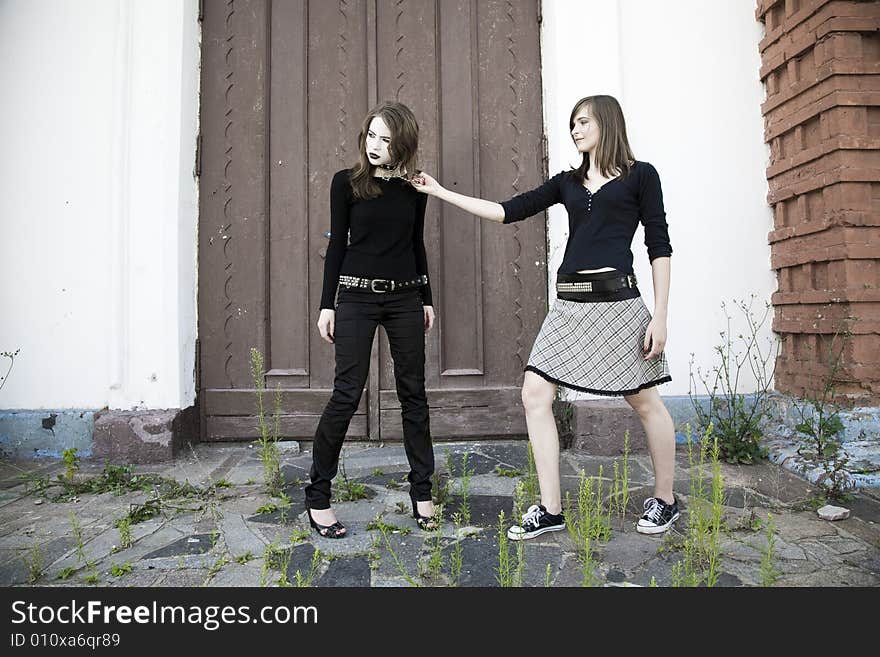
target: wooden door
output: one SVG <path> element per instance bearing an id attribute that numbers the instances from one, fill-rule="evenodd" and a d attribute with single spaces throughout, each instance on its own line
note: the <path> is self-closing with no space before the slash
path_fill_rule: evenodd
<path id="1" fill-rule="evenodd" d="M 420 123 L 420 166 L 453 190 L 501 201 L 544 180 L 538 1 L 236 0 L 204 3 L 200 160 L 199 315 L 199 395 L 204 440 L 232 440 L 256 437 L 256 400 L 248 356 L 252 346 L 264 354 L 266 388 L 282 390 L 281 432 L 286 438 L 310 438 L 333 387 L 333 347 L 320 339 L 316 327 L 329 220 L 329 184 L 334 172 L 355 162 L 359 127 L 365 113 L 380 100 L 395 99 L 410 105 Z M 434 438 L 523 436 L 526 427 L 519 399 L 522 371 L 546 310 L 546 225 L 541 217 L 508 226 L 485 222 L 430 198 L 426 216 L 426 246 L 438 320 L 426 340 L 428 394 Z M 348 436 L 390 441 L 403 437 L 387 341 L 382 330 L 374 345 L 368 385 Z M 271 414 L 272 394 L 264 399 Z"/>

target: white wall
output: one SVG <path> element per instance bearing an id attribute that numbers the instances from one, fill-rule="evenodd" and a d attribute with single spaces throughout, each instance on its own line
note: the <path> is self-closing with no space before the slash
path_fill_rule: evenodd
<path id="1" fill-rule="evenodd" d="M 629 138 L 637 159 L 652 162 L 660 173 L 673 251 L 667 349 L 673 381 L 659 388 L 662 395 L 680 395 L 688 393 L 690 353 L 704 370 L 718 363 L 713 347 L 720 343 L 719 332 L 727 328 L 720 302 L 757 296 L 753 308 L 762 311 L 776 287 L 767 236 L 772 227 L 772 213 L 766 201 L 767 187 L 765 172 L 770 152 L 763 140 L 761 105 L 765 93 L 758 75 L 760 60 L 758 45 L 764 30 L 755 19 L 755 2 L 687 0 L 656 2 L 652 0 L 543 0 L 542 50 L 546 132 L 548 137 L 549 171 L 553 174 L 580 162 L 568 134 L 568 118 L 575 102 L 586 95 L 609 94 L 619 99 L 625 115 Z M 562 205 L 551 208 L 549 222 L 551 299 L 567 236 L 567 217 Z M 640 227 L 633 242 L 634 266 L 646 304 L 653 310 L 651 272 Z M 764 343 L 772 337 L 769 318 L 761 334 Z M 739 391 L 751 390 L 749 379 Z M 590 396 L 569 394 L 570 399 Z"/>
<path id="2" fill-rule="evenodd" d="M 0 141 L 0 350 L 21 349 L 14 371 L 0 394 L 1 408 L 180 408 L 192 404 L 195 392 L 197 186 L 193 173 L 198 104 L 199 33 L 196 0 L 3 0 L 0 4 Z M 551 173 L 577 162 L 566 124 L 572 104 L 585 94 L 610 93 L 622 101 L 636 157 L 652 162 L 661 173 L 674 252 L 668 351 L 674 381 L 660 389 L 663 395 L 687 393 L 689 353 L 704 367 L 711 366 L 723 321 L 719 302 L 757 293 L 759 303 L 767 300 L 775 287 L 766 238 L 771 226 L 764 173 L 769 151 L 763 143 L 758 43 L 762 33 L 751 2 L 616 0 L 544 0 L 542 37 L 545 108 Z M 566 224 L 564 209 L 557 207 L 550 212 L 550 289 L 564 249 Z M 634 242 L 635 266 L 648 307 L 653 307 L 649 267 L 639 231 Z"/>
<path id="3" fill-rule="evenodd" d="M 0 111 L 0 294 L 0 350 L 21 349 L 14 369 L 0 395 L 0 407 L 7 409 L 118 408 L 182 408 L 194 403 L 194 379 L 197 186 L 193 173 L 198 109 L 199 32 L 196 0 L 4 0 L 0 5 L 0 86 L 5 92 Z"/>

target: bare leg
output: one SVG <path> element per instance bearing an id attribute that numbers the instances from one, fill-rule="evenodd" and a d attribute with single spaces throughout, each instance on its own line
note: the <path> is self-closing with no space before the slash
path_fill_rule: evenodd
<path id="1" fill-rule="evenodd" d="M 661 499 L 670 505 L 674 500 L 673 488 L 675 459 L 675 442 L 674 425 L 670 415 L 660 397 L 656 387 L 651 387 L 633 395 L 625 396 L 626 400 L 639 416 L 646 433 L 655 479 L 653 496 Z"/>
<path id="2" fill-rule="evenodd" d="M 522 400 L 525 411 L 528 433 L 534 456 L 541 495 L 541 502 L 550 514 L 559 514 L 562 508 L 561 501 L 559 466 L 559 443 L 556 422 L 551 409 L 557 386 L 549 382 L 533 372 L 526 371 L 522 391 Z"/>

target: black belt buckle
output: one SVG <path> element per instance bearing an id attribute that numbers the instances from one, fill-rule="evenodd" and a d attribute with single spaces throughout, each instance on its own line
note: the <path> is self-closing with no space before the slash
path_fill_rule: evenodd
<path id="1" fill-rule="evenodd" d="M 372 279 L 370 282 L 370 288 L 371 292 L 378 293 L 384 293 L 389 292 L 394 290 L 394 281 L 383 279 Z M 382 284 L 388 286 L 384 289 L 377 289 L 376 286 L 378 284 Z"/>
<path id="2" fill-rule="evenodd" d="M 634 274 L 628 274 L 625 279 L 627 287 L 632 288 L 637 287 L 637 282 L 636 278 Z"/>

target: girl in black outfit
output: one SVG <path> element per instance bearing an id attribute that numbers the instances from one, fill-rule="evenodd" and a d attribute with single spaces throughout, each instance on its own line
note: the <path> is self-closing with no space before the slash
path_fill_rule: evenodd
<path id="1" fill-rule="evenodd" d="M 673 422 L 655 387 L 671 380 L 664 353 L 671 252 L 659 175 L 650 163 L 635 160 L 628 143 L 623 115 L 617 100 L 610 96 L 591 96 L 577 101 L 570 115 L 570 135 L 583 161 L 577 170 L 560 172 L 541 186 L 500 204 L 451 192 L 423 173 L 414 180 L 415 187 L 483 218 L 507 224 L 530 217 L 557 203 L 564 203 L 569 215 L 569 238 L 557 278 L 557 296 L 536 339 L 524 377 L 522 397 L 539 480 L 542 503 L 531 506 L 519 525 L 509 528 L 508 537 L 518 541 L 565 528 L 560 489 L 558 433 L 551 407 L 558 385 L 600 395 L 622 395 L 639 416 L 645 430 L 655 474 L 654 495 L 645 500 L 644 513 L 636 525 L 639 533 L 654 534 L 665 532 L 680 515 L 673 491 L 675 445 Z M 645 242 L 652 267 L 655 302 L 653 317 L 642 300 L 633 274 L 631 244 L 638 224 L 644 224 Z"/>
<path id="2" fill-rule="evenodd" d="M 365 116 L 359 138 L 359 161 L 353 168 L 336 172 L 331 184 L 331 233 L 325 261 L 320 315 L 317 324 L 322 339 L 335 345 L 336 368 L 333 394 L 322 415 L 314 439 L 310 482 L 305 491 L 310 524 L 325 538 L 343 538 L 347 529 L 338 521 L 330 505 L 331 483 L 337 472 L 340 450 L 350 422 L 357 408 L 368 375 L 372 342 L 379 323 L 385 328 L 390 346 L 398 397 L 401 404 L 405 448 L 411 469 L 408 477 L 414 517 L 422 529 L 434 529 L 431 481 L 434 465 L 424 373 L 425 357 L 424 333 L 433 326 L 434 314 L 423 236 L 426 197 L 416 192 L 409 181 L 415 172 L 419 127 L 412 112 L 399 102 L 383 102 Z"/>

